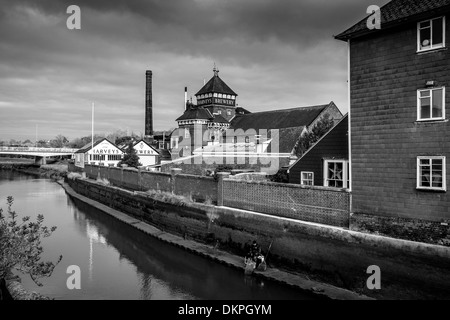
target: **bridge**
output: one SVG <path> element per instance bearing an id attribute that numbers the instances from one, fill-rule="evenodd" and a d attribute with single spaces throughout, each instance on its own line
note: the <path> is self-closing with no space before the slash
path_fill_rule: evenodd
<path id="1" fill-rule="evenodd" d="M 17 155 L 30 156 L 34 156 L 36 163 L 42 164 L 46 164 L 46 157 L 65 156 L 69 156 L 73 157 L 73 154 L 79 149 L 63 148 L 51 148 L 29 147 L 0 147 L 0 155 Z"/>

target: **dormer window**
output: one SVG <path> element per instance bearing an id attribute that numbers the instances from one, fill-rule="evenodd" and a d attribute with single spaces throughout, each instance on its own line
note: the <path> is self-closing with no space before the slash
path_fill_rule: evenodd
<path id="1" fill-rule="evenodd" d="M 426 51 L 445 47 L 445 17 L 440 17 L 434 19 L 428 20 L 418 23 L 418 52 Z"/>

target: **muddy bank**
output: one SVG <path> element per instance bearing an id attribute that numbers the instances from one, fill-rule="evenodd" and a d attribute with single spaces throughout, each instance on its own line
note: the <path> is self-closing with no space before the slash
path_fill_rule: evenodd
<path id="1" fill-rule="evenodd" d="M 5 164 L 0 164 L 0 170 L 10 170 L 39 177 L 49 178 L 57 180 L 63 179 L 67 176 L 68 172 L 68 165 L 63 163 L 51 164 L 46 165 L 24 164 L 12 164 L 9 163 Z"/>

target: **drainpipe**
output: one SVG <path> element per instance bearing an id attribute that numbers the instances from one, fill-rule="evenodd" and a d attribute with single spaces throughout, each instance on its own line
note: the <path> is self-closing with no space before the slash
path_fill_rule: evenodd
<path id="1" fill-rule="evenodd" d="M 351 193 L 353 189 L 352 187 L 353 183 L 352 166 L 352 154 L 351 139 L 352 135 L 351 124 L 351 64 L 350 66 L 351 61 L 351 57 L 350 48 L 351 50 L 350 38 L 347 42 L 348 58 L 348 144 L 349 166 L 349 173 L 348 171 L 349 177 L 349 190 Z M 350 213 L 352 213 L 353 209 L 352 200 L 352 196 L 350 193 Z"/>

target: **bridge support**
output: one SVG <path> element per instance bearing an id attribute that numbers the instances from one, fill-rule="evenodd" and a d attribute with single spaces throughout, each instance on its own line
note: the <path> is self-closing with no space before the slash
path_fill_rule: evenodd
<path id="1" fill-rule="evenodd" d="M 35 159 L 35 164 L 41 165 L 45 165 L 46 163 L 46 157 L 44 156 L 36 156 Z"/>

